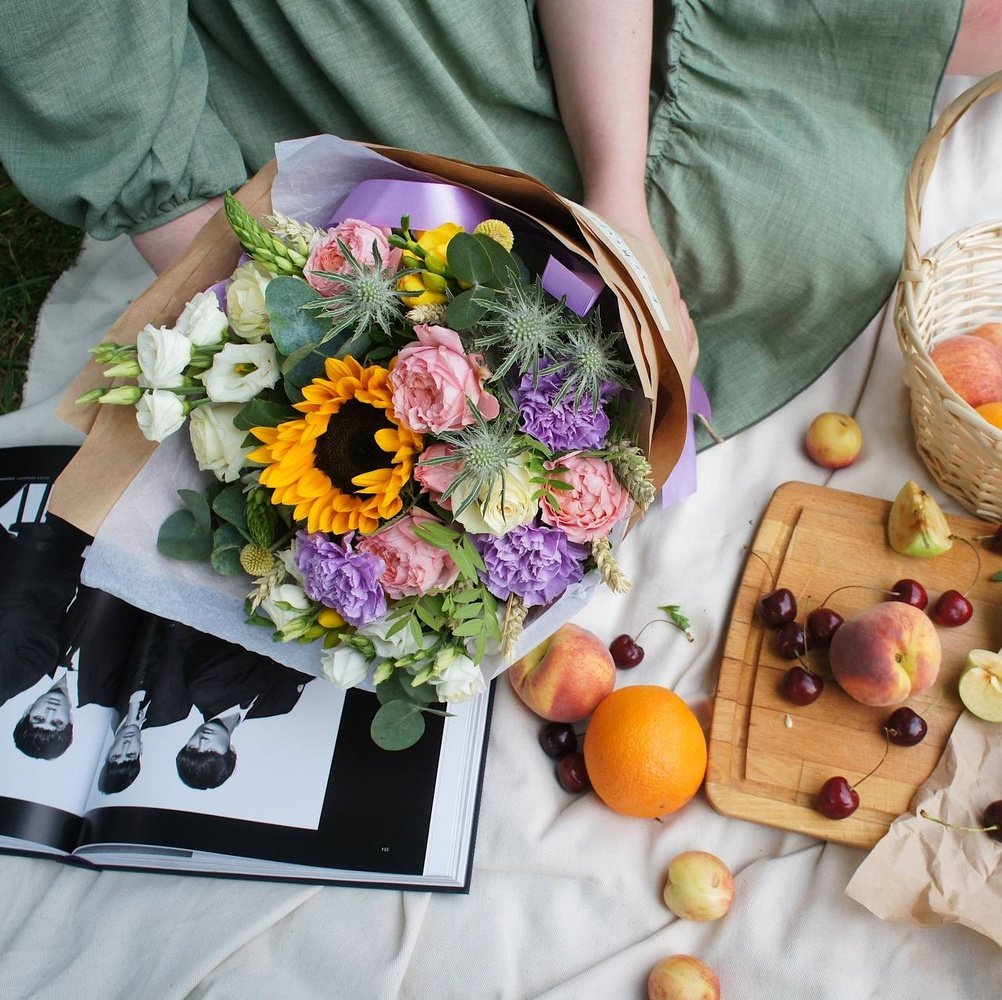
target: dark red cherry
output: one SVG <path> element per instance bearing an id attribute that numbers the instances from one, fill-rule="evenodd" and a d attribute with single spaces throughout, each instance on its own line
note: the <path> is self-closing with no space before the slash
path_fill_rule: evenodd
<path id="1" fill-rule="evenodd" d="M 928 604 L 928 598 L 927 591 L 921 583 L 911 578 L 905 578 L 895 582 L 890 591 L 895 595 L 894 599 L 913 606 L 920 610 L 924 610 Z"/>
<path id="2" fill-rule="evenodd" d="M 793 621 L 797 614 L 797 605 L 796 598 L 788 588 L 779 588 L 761 598 L 758 605 L 759 614 L 762 621 L 768 626 L 774 628 Z"/>
<path id="3" fill-rule="evenodd" d="M 973 607 L 970 601 L 959 591 L 950 589 L 944 592 L 937 601 L 932 613 L 933 620 L 938 624 L 945 627 L 958 627 L 969 621 L 973 613 Z"/>
<path id="4" fill-rule="evenodd" d="M 621 669 L 629 669 L 635 667 L 643 660 L 645 653 L 644 649 L 628 634 L 618 635 L 610 644 L 609 649 L 615 665 Z"/>
<path id="5" fill-rule="evenodd" d="M 985 829 L 988 836 L 997 841 L 1002 842 L 1002 800 L 996 800 L 986 807 L 982 819 L 983 826 L 986 828 L 994 827 L 996 829 Z"/>
<path id="6" fill-rule="evenodd" d="M 805 622 L 805 631 L 807 648 L 826 648 L 830 643 L 833 635 L 844 622 L 843 617 L 836 612 L 826 607 L 820 607 L 809 613 Z"/>
<path id="7" fill-rule="evenodd" d="M 887 719 L 884 726 L 887 736 L 891 743 L 902 746 L 914 746 L 923 740 L 927 733 L 928 728 L 924 718 L 906 705 L 895 710 Z"/>
<path id="8" fill-rule="evenodd" d="M 781 684 L 781 688 L 784 698 L 796 705 L 805 706 L 816 701 L 823 691 L 824 683 L 823 678 L 816 674 L 810 672 L 800 666 L 791 667 L 784 675 Z"/>
<path id="9" fill-rule="evenodd" d="M 776 650 L 783 658 L 791 660 L 796 659 L 806 653 L 806 641 L 803 626 L 798 622 L 794 621 L 783 624 L 776 630 L 775 637 Z"/>
<path id="10" fill-rule="evenodd" d="M 559 759 L 567 754 L 578 750 L 578 738 L 572 725 L 568 723 L 549 722 L 540 729 L 538 739 L 543 750 L 550 758 Z"/>
<path id="11" fill-rule="evenodd" d="M 591 787 L 586 768 L 583 753 L 575 751 L 565 755 L 558 760 L 556 767 L 557 778 L 560 785 L 565 791 L 574 794 L 586 791 Z"/>
<path id="12" fill-rule="evenodd" d="M 849 784 L 848 780 L 842 776 L 835 776 L 825 781 L 818 794 L 816 807 L 822 814 L 831 819 L 843 819 L 855 812 L 859 805 L 859 795 Z"/>

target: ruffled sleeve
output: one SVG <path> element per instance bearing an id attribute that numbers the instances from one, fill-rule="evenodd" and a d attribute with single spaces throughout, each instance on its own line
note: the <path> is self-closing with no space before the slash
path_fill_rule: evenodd
<path id="1" fill-rule="evenodd" d="M 163 0 L 141 5 L 128 0 L 25 0 L 0 6 L 0 159 L 22 194 L 48 213 L 101 239 L 148 230 L 196 207 L 246 178 L 247 172 L 237 141 L 225 128 L 207 101 L 208 73 L 201 46 L 189 20 L 186 0 Z"/>

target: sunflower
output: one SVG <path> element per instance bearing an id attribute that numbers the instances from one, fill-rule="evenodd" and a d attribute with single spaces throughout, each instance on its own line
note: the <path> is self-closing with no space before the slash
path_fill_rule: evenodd
<path id="1" fill-rule="evenodd" d="M 247 457 L 268 466 L 261 471 L 260 482 L 272 490 L 272 503 L 293 506 L 295 521 L 306 521 L 308 530 L 342 534 L 355 530 L 368 534 L 402 510 L 401 490 L 411 478 L 415 457 L 422 449 L 422 437 L 398 423 L 392 405 L 387 369 L 378 366 L 362 367 L 353 357 L 325 360 L 325 378 L 317 378 L 303 389 L 304 400 L 294 406 L 305 415 L 274 427 L 256 427 L 250 432 L 263 443 Z"/>

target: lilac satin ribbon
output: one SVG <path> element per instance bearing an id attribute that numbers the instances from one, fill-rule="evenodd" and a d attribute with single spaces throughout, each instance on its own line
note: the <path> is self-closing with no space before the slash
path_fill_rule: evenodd
<path id="1" fill-rule="evenodd" d="M 695 435 L 693 416 L 699 414 L 709 421 L 712 417 L 712 409 L 706 392 L 699 380 L 693 377 L 690 390 L 689 417 L 685 443 L 679 459 L 662 488 L 662 507 L 666 507 L 683 499 L 695 492 L 697 485 Z"/>
<path id="2" fill-rule="evenodd" d="M 597 273 L 571 270 L 551 256 L 544 269 L 541 279 L 542 288 L 551 295 L 558 299 L 566 296 L 566 305 L 577 315 L 584 316 L 591 310 L 605 287 L 603 280 Z"/>
<path id="3" fill-rule="evenodd" d="M 471 190 L 450 184 L 427 181 L 377 179 L 364 180 L 356 185 L 340 204 L 327 225 L 333 226 L 349 218 L 361 219 L 379 227 L 399 228 L 403 216 L 409 215 L 411 228 L 418 231 L 432 229 L 446 222 L 454 222 L 470 233 L 481 222 L 491 217 L 492 207 L 489 201 Z"/>

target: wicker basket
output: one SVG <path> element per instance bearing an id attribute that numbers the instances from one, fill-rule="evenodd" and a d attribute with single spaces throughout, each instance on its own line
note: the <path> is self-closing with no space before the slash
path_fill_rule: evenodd
<path id="1" fill-rule="evenodd" d="M 1002 89 L 1002 73 L 997 73 L 972 86 L 946 108 L 920 147 L 913 162 L 906 189 L 906 243 L 895 308 L 894 320 L 904 361 L 904 379 L 910 390 L 911 416 L 918 451 L 939 486 L 969 510 L 983 517 L 1002 521 L 1002 430 L 995 429 L 947 385 L 928 353 L 937 342 L 956 334 L 968 333 L 986 321 L 1002 322 L 1002 220 L 989 221 L 957 232 L 923 255 L 919 251 L 921 201 L 943 139 L 968 109 L 981 98 Z"/>

